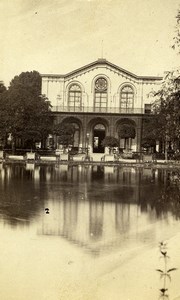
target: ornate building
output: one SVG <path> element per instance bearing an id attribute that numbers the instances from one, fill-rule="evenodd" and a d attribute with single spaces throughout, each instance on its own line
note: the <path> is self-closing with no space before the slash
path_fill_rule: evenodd
<path id="1" fill-rule="evenodd" d="M 64 75 L 54 74 L 42 74 L 42 94 L 46 95 L 51 103 L 56 125 L 57 123 L 73 123 L 76 129 L 74 137 L 74 143 L 73 147 L 89 147 L 89 151 L 95 153 L 103 153 L 104 149 L 101 144 L 105 136 L 113 136 L 119 139 L 119 144 L 120 148 L 124 148 L 124 139 L 118 134 L 120 126 L 127 124 L 135 129 L 135 138 L 129 138 L 126 144 L 128 148 L 134 151 L 140 151 L 141 143 L 142 121 L 145 115 L 150 112 L 150 104 L 152 99 L 149 95 L 152 90 L 157 90 L 162 78 L 160 77 L 138 76 L 115 65 L 104 59 L 98 59 L 98 60 Z"/>

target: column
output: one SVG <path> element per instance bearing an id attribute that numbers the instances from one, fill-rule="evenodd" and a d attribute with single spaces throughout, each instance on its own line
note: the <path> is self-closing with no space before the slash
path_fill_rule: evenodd
<path id="1" fill-rule="evenodd" d="M 142 119 L 138 119 L 138 120 L 137 124 L 138 123 L 136 128 L 137 142 L 137 150 L 135 151 L 140 152 L 141 152 L 141 147 L 142 133 Z"/>

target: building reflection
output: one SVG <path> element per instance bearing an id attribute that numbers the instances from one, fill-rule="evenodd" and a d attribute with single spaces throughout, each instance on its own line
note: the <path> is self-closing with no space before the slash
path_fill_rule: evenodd
<path id="1" fill-rule="evenodd" d="M 47 204 L 50 210 L 50 215 L 42 214 L 37 233 L 39 235 L 45 235 L 60 236 L 77 245 L 87 250 L 91 253 L 96 255 L 101 253 L 104 251 L 110 251 L 120 247 L 125 248 L 127 244 L 135 241 L 140 243 L 144 243 L 144 240 L 148 238 L 148 234 L 152 238 L 155 234 L 155 227 L 145 229 L 148 223 L 148 219 L 139 210 L 137 205 L 118 203 L 111 203 L 100 201 L 90 201 L 88 202 L 84 200 L 78 201 L 72 198 L 71 200 L 51 201 Z M 140 213 L 142 218 L 140 222 L 140 218 L 139 220 Z"/>
<path id="2" fill-rule="evenodd" d="M 98 239 L 102 237 L 103 231 L 104 213 L 104 203 L 101 201 L 94 202 L 90 201 L 89 206 L 89 235 L 91 238 L 92 239 Z"/>
<path id="3" fill-rule="evenodd" d="M 133 168 L 119 168 L 115 167 L 105 168 L 101 166 L 92 166 L 88 168 L 74 166 L 74 167 L 67 170 L 67 178 L 69 182 L 75 184 L 71 186 L 71 191 L 64 189 L 64 193 L 57 194 L 53 191 L 49 192 L 48 199 L 52 199 L 47 205 L 51 206 L 53 204 L 52 212 L 57 211 L 59 216 L 53 217 L 53 212 L 51 217 L 44 215 L 42 218 L 41 228 L 38 229 L 38 234 L 49 234 L 62 236 L 70 241 L 79 245 L 93 252 L 98 253 L 104 249 L 111 249 L 112 245 L 116 246 L 125 244 L 125 240 L 133 236 L 141 242 L 147 239 L 148 235 L 155 236 L 154 229 L 148 229 L 148 233 L 142 233 L 142 228 L 146 228 L 146 223 L 151 222 L 155 217 L 156 206 L 152 207 L 149 200 L 152 195 L 156 198 L 155 194 L 159 187 L 155 185 L 159 182 L 158 172 L 151 170 L 144 170 Z M 111 185 L 106 186 L 107 183 L 111 183 Z"/>
<path id="4" fill-rule="evenodd" d="M 116 230 L 120 233 L 125 233 L 130 227 L 130 205 L 128 204 L 120 203 L 116 203 L 115 212 L 116 216 L 115 218 L 116 224 L 115 222 Z"/>
<path id="5" fill-rule="evenodd" d="M 168 181 L 168 173 L 164 170 L 155 170 L 148 168 L 144 169 L 127 167 L 101 166 L 92 165 L 82 166 L 76 165 L 72 166 L 64 165 L 46 165 L 42 166 L 32 165 L 2 165 L 0 167 L 0 219 L 6 224 L 13 226 L 29 226 L 30 222 L 35 222 L 38 228 L 36 232 L 40 235 L 45 235 L 60 236 L 96 254 L 103 250 L 111 249 L 112 247 L 125 245 L 128 240 L 133 238 L 141 242 L 145 236 L 142 232 L 142 228 L 146 228 L 146 226 L 171 211 L 177 219 L 180 215 L 177 207 L 172 200 L 177 198 L 176 191 L 169 188 Z M 47 215 L 44 210 L 45 206 L 49 208 L 50 214 Z M 153 229 L 149 228 L 148 234 L 154 235 Z"/>

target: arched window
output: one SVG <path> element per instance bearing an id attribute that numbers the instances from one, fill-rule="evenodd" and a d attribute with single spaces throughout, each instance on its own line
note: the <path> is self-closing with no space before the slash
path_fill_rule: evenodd
<path id="1" fill-rule="evenodd" d="M 132 87 L 128 85 L 124 86 L 121 90 L 120 97 L 120 108 L 123 109 L 132 109 L 134 105 L 134 91 Z"/>
<path id="2" fill-rule="evenodd" d="M 68 107 L 71 108 L 75 108 L 73 109 L 80 108 L 81 108 L 82 104 L 82 92 L 80 86 L 76 84 L 74 84 L 70 86 L 68 96 Z"/>
<path id="3" fill-rule="evenodd" d="M 100 77 L 95 81 L 95 99 L 94 104 L 95 110 L 99 110 L 98 111 L 102 109 L 106 109 L 107 107 L 107 88 L 108 86 L 106 78 Z"/>

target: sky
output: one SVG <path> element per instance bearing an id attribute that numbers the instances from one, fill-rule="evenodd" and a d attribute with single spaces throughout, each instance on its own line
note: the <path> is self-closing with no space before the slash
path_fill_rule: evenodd
<path id="1" fill-rule="evenodd" d="M 180 0 L 0 0 L 0 79 L 8 86 L 13 77 L 20 74 L 22 72 L 35 70 L 43 74 L 49 73 L 64 74 L 90 63 L 102 57 L 115 64 L 137 75 L 163 75 L 163 72 L 173 69 L 180 65 L 180 57 L 171 47 L 173 43 L 173 38 L 175 34 L 176 16 L 178 8 L 180 8 Z"/>

